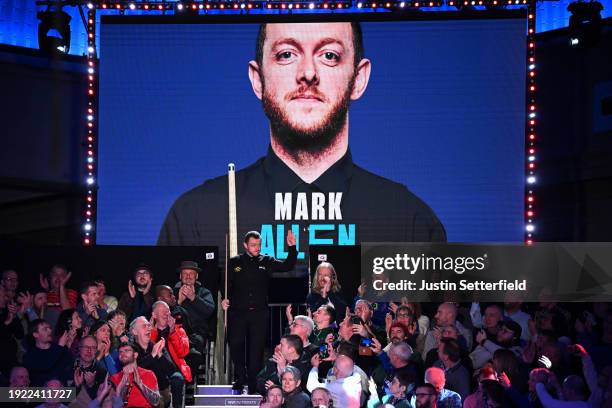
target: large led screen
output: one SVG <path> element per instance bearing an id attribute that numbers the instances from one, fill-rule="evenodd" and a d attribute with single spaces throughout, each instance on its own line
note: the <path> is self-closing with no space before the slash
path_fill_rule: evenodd
<path id="1" fill-rule="evenodd" d="M 428 19 L 388 19 L 352 15 L 211 17 L 187 21 L 161 17 L 103 17 L 100 36 L 99 129 L 97 243 L 104 244 L 149 245 L 224 245 L 228 222 L 227 164 L 235 163 L 238 235 L 253 229 L 262 232 L 262 252 L 282 258 L 286 255 L 285 236 L 289 228 L 297 232 L 300 258 L 305 259 L 308 245 L 345 245 L 383 241 L 520 242 L 524 233 L 526 26 L 524 13 L 482 14 L 490 18 L 470 18 L 454 13 L 428 13 Z"/>

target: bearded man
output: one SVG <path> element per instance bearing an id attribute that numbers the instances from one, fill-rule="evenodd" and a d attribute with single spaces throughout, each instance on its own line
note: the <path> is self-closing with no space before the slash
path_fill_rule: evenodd
<path id="1" fill-rule="evenodd" d="M 361 27 L 357 22 L 267 23 L 260 26 L 257 38 L 255 59 L 248 63 L 248 74 L 254 94 L 261 102 L 270 124 L 270 144 L 266 156 L 236 173 L 236 189 L 238 204 L 239 236 L 251 230 L 261 231 L 263 241 L 262 253 L 282 259 L 288 256 L 281 239 L 275 245 L 271 242 L 291 228 L 304 249 L 310 244 L 330 244 L 351 245 L 364 241 L 432 242 L 447 240 L 444 228 L 432 210 L 404 186 L 374 174 L 354 164 L 349 147 L 349 108 L 351 103 L 360 99 L 366 91 L 372 66 L 370 60 L 365 58 Z M 222 245 L 228 223 L 227 177 L 220 177 L 207 181 L 179 197 L 168 213 L 158 239 L 160 245 Z"/>

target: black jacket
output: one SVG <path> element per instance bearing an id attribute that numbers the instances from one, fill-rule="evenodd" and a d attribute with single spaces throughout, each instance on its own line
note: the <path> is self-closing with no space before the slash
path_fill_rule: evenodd
<path id="1" fill-rule="evenodd" d="M 163 350 L 162 355 L 157 357 L 151 355 L 154 344 L 150 340 L 145 351 L 137 342 L 134 342 L 135 351 L 138 352 L 137 365 L 140 367 L 153 371 L 158 381 L 158 387 L 161 391 L 170 385 L 169 380 L 170 376 L 179 370 L 173 361 L 167 350 L 167 345 Z"/>
<path id="2" fill-rule="evenodd" d="M 232 312 L 241 311 L 252 309 L 267 310 L 268 306 L 268 295 L 269 281 L 273 272 L 286 272 L 290 271 L 294 268 L 297 257 L 297 251 L 295 246 L 288 247 L 288 257 L 283 261 L 279 261 L 272 257 L 261 255 L 253 257 L 245 253 L 230 259 L 228 270 L 228 296 Z"/>
<path id="3" fill-rule="evenodd" d="M 191 326 L 194 332 L 200 335 L 205 339 L 210 337 L 209 325 L 209 321 L 215 310 L 215 305 L 212 294 L 208 289 L 204 287 L 198 282 L 196 282 L 195 293 L 195 297 L 193 301 L 185 299 L 180 306 L 187 312 Z M 178 300 L 178 292 L 183 283 L 179 282 L 174 287 L 175 296 Z"/>
<path id="4" fill-rule="evenodd" d="M 266 390 L 265 383 L 270 379 L 274 384 L 281 385 L 276 362 L 269 359 L 265 363 L 264 368 L 257 374 L 257 391 L 262 395 L 266 395 Z M 306 390 L 307 379 L 311 368 L 309 357 L 303 352 L 299 359 L 289 363 L 288 365 L 295 367 L 300 370 L 302 380 L 300 386 L 302 390 Z"/>

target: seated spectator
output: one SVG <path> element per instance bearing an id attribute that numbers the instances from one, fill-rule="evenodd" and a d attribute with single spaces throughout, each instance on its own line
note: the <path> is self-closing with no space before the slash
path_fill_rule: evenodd
<path id="1" fill-rule="evenodd" d="M 516 301 L 513 299 L 508 298 L 504 304 L 504 315 L 506 319 L 510 319 L 518 323 L 521 327 L 521 340 L 524 345 L 530 340 L 531 336 L 530 326 L 535 324 L 534 323 L 531 315 L 522 310 L 522 302 Z"/>
<path id="2" fill-rule="evenodd" d="M 185 358 L 189 352 L 189 340 L 186 333 L 180 326 L 176 325 L 175 319 L 171 316 L 169 307 L 164 301 L 156 301 L 152 307 L 152 318 L 153 326 L 151 330 L 151 341 L 155 343 L 162 338 L 165 340 L 166 347 L 175 365 L 178 367 L 186 382 L 192 382 L 192 374 L 190 366 L 186 363 Z"/>
<path id="3" fill-rule="evenodd" d="M 52 338 L 52 331 L 50 325 L 45 321 L 40 319 L 32 322 L 31 327 L 30 339 L 33 344 L 28 349 L 24 357 L 23 362 L 29 373 L 32 386 L 43 386 L 49 379 L 56 378 L 65 381 L 72 378 L 72 358 L 67 348 L 53 343 Z"/>
<path id="4" fill-rule="evenodd" d="M 105 321 L 108 313 L 104 309 L 99 306 L 99 301 L 98 286 L 95 282 L 91 281 L 83 284 L 81 288 L 80 295 L 82 300 L 80 304 L 78 305 L 77 310 L 83 322 L 83 327 L 90 327 L 99 321 Z"/>
<path id="5" fill-rule="evenodd" d="M 332 399 L 331 394 L 325 387 L 319 387 L 312 390 L 311 397 L 312 407 L 317 408 L 330 408 L 332 407 L 331 403 Z"/>
<path id="6" fill-rule="evenodd" d="M 303 350 L 303 345 L 299 336 L 290 334 L 282 337 L 279 344 L 275 348 L 274 355 L 265 363 L 264 368 L 257 374 L 257 390 L 261 395 L 265 394 L 266 387 L 275 384 L 280 384 L 280 375 L 286 366 L 291 365 L 297 368 L 301 373 L 310 371 L 309 362 L 305 357 Z"/>
<path id="7" fill-rule="evenodd" d="M 391 311 L 385 316 L 385 329 L 388 333 L 392 323 L 399 322 L 406 326 L 410 331 L 414 333 L 416 341 L 416 336 L 421 334 L 421 332 L 414 309 L 406 303 L 403 303 L 399 305 L 395 303 L 391 303 L 390 306 Z M 429 320 L 424 316 L 428 323 Z M 423 340 L 424 342 L 424 335 L 422 335 Z M 429 329 L 427 328 L 425 332 Z"/>
<path id="8" fill-rule="evenodd" d="M 313 319 L 315 325 L 311 334 L 309 337 L 309 341 L 317 347 L 325 343 L 328 335 L 331 334 L 335 337 L 335 331 L 332 325 L 336 319 L 336 311 L 333 306 L 327 305 L 323 305 L 316 310 L 312 315 Z"/>
<path id="9" fill-rule="evenodd" d="M 100 362 L 96 360 L 97 344 L 97 340 L 92 336 L 86 336 L 80 341 L 79 348 L 79 355 L 74 365 L 74 373 L 73 378 L 76 389 L 77 398 L 82 391 L 87 394 L 86 403 L 96 398 L 99 386 L 104 383 L 107 377 L 107 370 Z"/>
<path id="10" fill-rule="evenodd" d="M 612 379 L 612 377 L 605 378 L 604 381 L 599 381 L 597 373 L 595 370 L 593 360 L 584 347 L 579 344 L 576 344 L 569 347 L 570 352 L 579 357 L 580 357 L 582 365 L 582 373 L 590 392 L 588 400 L 578 399 L 586 402 L 589 407 L 596 407 L 604 405 L 604 400 L 610 403 L 609 383 Z M 578 395 L 587 395 L 586 390 L 582 390 L 578 380 L 572 380 L 566 385 L 567 377 L 564 383 L 563 394 L 568 401 L 572 400 L 575 401 Z M 546 407 L 541 397 L 540 399 Z M 558 406 L 554 404 L 550 406 Z M 601 377 L 607 377 L 605 375 Z"/>
<path id="11" fill-rule="evenodd" d="M 118 309 L 116 309 L 109 313 L 107 317 L 107 322 L 111 330 L 111 349 L 116 350 L 121 343 L 125 343 L 129 341 L 127 333 L 126 322 L 126 317 L 124 312 Z"/>
<path id="12" fill-rule="evenodd" d="M 451 326 L 455 326 L 461 338 L 462 336 L 467 348 L 470 351 L 472 347 L 472 333 L 462 325 L 457 319 L 458 310 L 456 305 L 452 303 L 443 303 L 438 306 L 439 307 L 435 316 L 436 325 L 433 330 L 429 331 L 426 336 L 423 353 L 425 357 L 431 349 L 436 348 L 436 340 L 435 329 L 441 330 L 446 327 Z"/>
<path id="13" fill-rule="evenodd" d="M 479 369 L 486 363 L 492 359 L 495 351 L 501 348 L 508 349 L 518 356 L 522 354 L 522 348 L 520 347 L 521 327 L 517 322 L 510 320 L 502 323 L 495 339 L 490 340 L 484 329 L 477 333 L 476 340 L 477 346 L 470 355 L 474 369 Z"/>
<path id="14" fill-rule="evenodd" d="M 9 378 L 8 387 L 13 388 L 25 388 L 30 386 L 29 374 L 26 368 L 21 366 L 16 366 L 11 369 Z M 13 402 L 10 406 L 13 408 L 28 408 L 34 406 L 28 402 L 24 401 L 22 402 Z M 2 385 L 5 386 L 4 382 Z"/>
<path id="15" fill-rule="evenodd" d="M 337 312 L 336 318 L 338 323 L 344 319 L 347 305 L 344 299 L 335 269 L 331 263 L 327 262 L 322 262 L 317 267 L 312 283 L 312 289 L 306 298 L 306 302 L 310 311 L 315 311 L 324 305 L 330 305 L 334 307 Z"/>
<path id="16" fill-rule="evenodd" d="M 600 325 L 596 325 L 594 319 L 584 315 L 575 320 L 574 328 L 577 334 L 576 339 L 578 343 L 582 344 L 592 357 L 596 368 L 600 370 L 607 366 L 612 365 L 612 353 L 609 352 L 612 347 L 612 313 L 606 309 L 600 313 L 602 316 Z M 599 326 L 601 331 L 596 328 Z"/>
<path id="17" fill-rule="evenodd" d="M 60 402 L 56 399 L 47 399 L 45 403 L 36 406 L 36 408 L 69 408 Z M 44 387 L 51 390 L 56 389 L 62 388 L 64 386 L 63 382 L 55 378 L 53 378 L 45 382 Z"/>
<path id="18" fill-rule="evenodd" d="M 510 350 L 501 348 L 495 351 L 493 355 L 492 365 L 494 370 L 498 375 L 505 374 L 510 382 L 522 393 L 527 393 L 527 383 L 529 372 L 527 366 L 522 363 L 519 356 L 518 356 Z"/>
<path id="19" fill-rule="evenodd" d="M 436 367 L 430 367 L 425 372 L 425 382 L 431 384 L 434 388 L 437 394 L 436 405 L 437 408 L 462 408 L 462 403 L 461 398 L 459 394 L 445 388 L 445 382 L 446 382 L 444 370 Z M 416 399 L 416 394 L 412 400 L 413 406 Z M 417 393 L 419 392 L 417 388 Z"/>
<path id="20" fill-rule="evenodd" d="M 408 340 L 408 336 L 410 335 L 408 327 L 402 323 L 398 322 L 393 322 L 390 326 L 388 332 L 388 339 L 389 343 L 387 344 L 383 350 L 384 351 L 388 352 L 392 344 L 397 344 L 401 342 L 404 342 L 408 344 L 412 347 L 412 345 Z"/>
<path id="21" fill-rule="evenodd" d="M 29 323 L 37 319 L 44 319 L 48 301 L 47 296 L 47 291 L 41 288 L 33 292 L 33 296 L 29 291 L 27 291 L 19 296 L 22 309 L 22 313 Z"/>
<path id="22" fill-rule="evenodd" d="M 331 372 L 324 382 L 319 382 L 319 376 L 318 369 L 320 362 L 320 358 L 316 353 L 311 360 L 312 368 L 309 373 L 307 385 L 308 391 L 312 392 L 315 388 L 322 387 L 326 388 L 330 393 L 335 407 L 352 408 L 357 408 L 361 406 L 362 388 L 361 376 L 354 371 L 354 361 L 348 356 L 340 353 L 336 358 Z"/>
<path id="23" fill-rule="evenodd" d="M 349 353 L 355 364 L 365 371 L 366 377 L 370 376 L 375 369 L 380 363 L 378 359 L 369 347 L 363 345 L 362 342 L 367 341 L 357 332 L 364 327 L 361 318 L 347 314 L 345 318 L 341 323 L 338 330 L 338 340 L 333 344 L 333 348 L 337 350 L 344 348 L 350 348 L 354 350 L 354 353 Z M 327 368 L 323 360 L 322 365 L 323 374 L 327 373 Z M 367 377 L 364 384 L 367 390 Z"/>
<path id="24" fill-rule="evenodd" d="M 97 347 L 96 360 L 100 362 L 106 369 L 111 376 L 119 371 L 119 366 L 118 353 L 116 349 L 112 348 L 111 337 L 111 330 L 109 324 L 103 321 L 99 321 L 91 328 L 90 333 L 97 340 Z"/>
<path id="25" fill-rule="evenodd" d="M 18 388 L 29 387 L 30 381 L 28 370 L 24 367 L 20 366 L 16 366 L 11 369 L 10 373 L 9 382 L 9 387 Z"/>
<path id="26" fill-rule="evenodd" d="M 536 331 L 549 330 L 555 332 L 558 337 L 568 336 L 570 327 L 569 323 L 571 316 L 569 312 L 558 305 L 558 302 L 552 302 L 547 299 L 549 296 L 547 292 L 551 290 L 549 288 L 545 288 L 539 296 L 545 300 L 540 301 L 538 310 L 535 312 L 534 316 Z"/>
<path id="27" fill-rule="evenodd" d="M 306 408 L 310 407 L 310 399 L 306 393 L 302 391 L 301 384 L 301 374 L 300 370 L 288 364 L 282 371 L 280 375 L 282 389 L 284 397 L 284 407 L 289 408 Z"/>
<path id="28" fill-rule="evenodd" d="M 174 293 L 178 300 L 178 304 L 186 310 L 193 330 L 206 342 L 210 335 L 209 321 L 215 310 L 215 305 L 212 294 L 208 289 L 202 286 L 198 279 L 198 275 L 201 270 L 196 262 L 190 261 L 184 261 L 178 269 L 180 276 L 180 281 L 174 286 Z"/>
<path id="29" fill-rule="evenodd" d="M 419 368 L 415 364 L 411 362 L 412 348 L 406 343 L 400 342 L 391 346 L 388 353 L 382 350 L 380 342 L 373 340 L 372 349 L 379 359 L 382 364 L 379 369 L 385 370 L 384 385 L 380 391 L 385 394 L 391 394 L 390 387 L 393 380 L 394 376 L 401 373 L 404 376 L 409 379 L 409 383 L 408 392 L 412 392 L 420 375 Z M 382 377 L 377 371 L 374 375 L 377 378 Z"/>
<path id="30" fill-rule="evenodd" d="M 376 325 L 372 320 L 373 314 L 372 304 L 366 300 L 360 298 L 355 305 L 355 316 L 359 317 L 363 323 L 354 321 L 353 324 L 353 332 L 365 338 L 376 338 L 386 346 L 387 336 L 384 327 Z"/>
<path id="31" fill-rule="evenodd" d="M 117 309 L 118 305 L 118 300 L 117 298 L 106 293 L 106 284 L 104 278 L 101 276 L 97 276 L 94 280 L 98 287 L 98 305 L 108 313 L 109 313 Z"/>
<path id="32" fill-rule="evenodd" d="M 99 388 L 96 398 L 89 402 L 86 408 L 120 408 L 124 407 L 124 403 L 121 397 L 117 395 L 114 385 L 110 380 L 110 378 L 107 373 L 105 380 Z"/>
<path id="33" fill-rule="evenodd" d="M 373 408 L 386 407 L 390 405 L 396 408 L 410 408 L 411 406 L 409 400 L 407 397 L 407 391 L 409 387 L 413 387 L 415 385 L 411 381 L 412 379 L 404 373 L 399 373 L 394 375 L 389 388 L 389 394 L 383 396 L 382 400 L 379 398 L 376 385 L 373 379 L 370 379 L 370 384 L 369 388 L 370 392 L 370 398 L 367 405 L 368 408 Z"/>
<path id="34" fill-rule="evenodd" d="M 497 375 L 494 369 L 489 365 L 482 367 L 479 372 L 478 379 L 478 387 L 476 391 L 465 398 L 463 404 L 463 408 L 470 408 L 485 407 L 486 405 L 484 388 L 488 382 L 497 382 Z"/>
<path id="35" fill-rule="evenodd" d="M 7 303 L 17 302 L 17 298 L 19 282 L 19 276 L 15 270 L 6 270 L 2 272 L 0 282 L 0 286 L 4 289 Z"/>
<path id="36" fill-rule="evenodd" d="M 178 304 L 172 288 L 166 285 L 157 285 L 155 292 L 156 300 L 165 302 L 169 306 L 172 317 L 176 320 L 176 324 L 181 325 L 189 337 L 191 345 L 198 350 L 203 350 L 205 342 L 201 335 L 195 333 L 188 313 L 182 306 Z"/>
<path id="37" fill-rule="evenodd" d="M 122 365 L 122 370 L 111 377 L 111 380 L 116 387 L 116 392 L 125 403 L 124 405 L 130 407 L 141 407 L 146 408 L 155 407 L 159 405 L 161 401 L 160 393 L 156 376 L 153 371 L 140 367 L 137 363 L 138 353 L 135 348 L 131 343 L 124 343 L 119 346 L 119 359 Z"/>
<path id="38" fill-rule="evenodd" d="M 401 304 L 396 311 L 396 320 L 405 324 L 410 328 L 408 321 L 402 321 L 399 315 L 400 311 L 400 308 L 405 307 L 405 309 L 410 315 L 417 325 L 417 332 L 424 343 L 425 336 L 429 330 L 430 326 L 430 320 L 427 316 L 422 313 L 421 304 L 417 302 L 410 302 L 404 298 Z"/>
<path id="39" fill-rule="evenodd" d="M 271 385 L 267 390 L 266 394 L 263 399 L 260 408 L 282 408 L 284 401 L 282 388 L 277 385 Z"/>
<path id="40" fill-rule="evenodd" d="M 420 385 L 416 388 L 415 399 L 414 398 L 415 404 L 413 405 L 417 408 L 436 408 L 439 406 L 437 402 L 438 400 L 438 393 L 434 386 L 428 383 Z"/>
<path id="41" fill-rule="evenodd" d="M 14 302 L 8 300 L 4 286 L 0 285 L 0 351 L 0 372 L 7 373 L 11 368 L 17 364 L 17 352 L 19 348 L 18 341 L 24 337 L 24 330 L 19 317 L 18 318 L 19 306 Z"/>
<path id="42" fill-rule="evenodd" d="M 13 388 L 22 388 L 29 387 L 30 383 L 29 374 L 26 368 L 21 366 L 16 366 L 11 369 L 9 378 L 8 387 Z M 15 402 L 11 404 L 11 408 L 29 408 L 34 405 L 28 402 L 24 401 L 25 402 Z M 2 384 L 3 386 L 6 384 Z"/>
<path id="43" fill-rule="evenodd" d="M 386 317 L 396 305 L 387 301 L 386 299 L 389 295 L 386 290 L 378 291 L 380 290 L 373 290 L 363 282 L 357 289 L 357 295 L 353 300 L 353 309 L 354 311 L 358 301 L 367 299 L 370 307 L 372 311 L 372 315 L 371 319 L 375 325 L 382 328 L 385 327 L 385 321 Z M 376 280 L 380 280 L 384 283 L 389 283 L 389 277 L 383 273 L 382 275 L 372 274 L 372 281 Z M 371 292 L 367 293 L 369 289 Z"/>
<path id="44" fill-rule="evenodd" d="M 310 337 L 312 334 L 314 327 L 314 322 L 310 317 L 302 315 L 298 315 L 293 319 L 289 323 L 289 334 L 296 335 L 302 340 L 303 348 L 307 360 L 310 360 L 313 354 L 319 352 L 319 345 L 313 344 L 310 341 Z M 290 304 L 289 307 L 288 305 L 290 315 Z"/>
<path id="45" fill-rule="evenodd" d="M 442 328 L 435 328 L 431 330 L 431 332 L 435 340 L 435 348 L 431 349 L 426 356 L 424 364 L 426 368 L 432 367 L 438 359 L 438 349 L 441 339 L 445 338 L 457 340 L 461 347 L 462 359 L 462 364 L 467 367 L 472 367 L 472 362 L 469 356 L 469 352 L 465 346 L 465 340 L 460 336 L 456 326 L 447 326 Z"/>
<path id="46" fill-rule="evenodd" d="M 445 374 L 446 388 L 459 394 L 463 400 L 469 395 L 470 389 L 470 381 L 471 375 L 467 368 L 461 364 L 461 352 L 460 347 L 457 341 L 453 339 L 441 339 L 440 346 L 438 352 L 439 360 L 433 365 L 444 370 Z"/>
<path id="47" fill-rule="evenodd" d="M 510 405 L 505 397 L 505 391 L 504 387 L 500 382 L 496 381 L 485 381 L 482 385 L 482 395 L 485 407 L 498 408 L 504 407 Z"/>
<path id="48" fill-rule="evenodd" d="M 151 291 L 151 287 L 153 279 L 151 269 L 146 265 L 140 263 L 134 271 L 133 278 L 128 281 L 128 291 L 123 293 L 119 301 L 117 309 L 124 312 L 128 321 L 132 321 L 136 318 L 142 316 L 150 317 L 151 307 L 154 300 Z"/>
<path id="49" fill-rule="evenodd" d="M 542 405 L 539 401 L 536 386 L 539 383 L 544 384 L 549 395 L 553 398 L 558 398 L 557 389 L 550 380 L 555 375 L 545 368 L 535 368 L 529 373 L 528 388 L 528 393 L 525 395 L 519 392 L 513 384 L 507 384 L 506 395 L 514 405 L 521 407 L 538 408 L 542 407 Z"/>
<path id="50" fill-rule="evenodd" d="M 82 320 L 76 309 L 66 309 L 61 312 L 54 330 L 55 336 L 59 345 L 67 347 L 70 351 L 74 359 L 79 355 L 79 343 L 82 337 Z"/>
<path id="51" fill-rule="evenodd" d="M 151 323 L 141 316 L 130 322 L 130 332 L 134 338 L 134 349 L 138 355 L 137 357 L 138 365 L 144 368 L 150 369 L 155 374 L 164 403 L 168 404 L 171 400 L 173 407 L 181 407 L 183 404 L 185 385 L 185 380 L 177 367 L 172 360 L 167 348 L 165 339 L 161 338 L 155 344 L 151 340 L 151 335 L 152 327 Z"/>
<path id="52" fill-rule="evenodd" d="M 471 304 L 470 315 L 471 321 L 475 331 L 484 330 L 488 338 L 495 338 L 500 328 L 500 324 L 503 320 L 503 310 L 498 304 L 490 304 L 485 307 L 483 315 L 481 311 L 480 303 L 475 302 Z"/>
<path id="53" fill-rule="evenodd" d="M 549 342 L 543 345 L 540 355 L 538 357 L 538 364 L 547 368 L 554 373 L 559 382 L 568 376 L 574 373 L 573 367 L 566 363 L 568 357 L 566 352 L 568 344 L 565 343 L 560 340 L 559 341 Z M 565 340 L 569 340 L 566 337 Z"/>
<path id="54" fill-rule="evenodd" d="M 581 377 L 574 375 L 570 375 L 563 381 L 563 385 L 559 386 L 555 376 L 551 375 L 548 379 L 550 385 L 554 387 L 561 398 L 557 399 L 553 398 L 547 390 L 546 386 L 542 380 L 538 380 L 536 384 L 536 392 L 539 400 L 544 408 L 588 408 L 593 407 L 587 401 L 589 392 L 584 381 Z"/>
<path id="55" fill-rule="evenodd" d="M 182 306 L 178 305 L 172 289 L 166 285 L 158 285 L 156 288 L 156 300 L 162 301 L 168 305 L 170 311 L 171 317 L 175 319 L 175 324 L 183 329 L 188 336 L 189 344 L 189 352 L 185 358 L 186 363 L 190 367 L 192 377 L 197 378 L 200 366 L 204 360 L 204 351 L 205 342 L 202 336 L 193 331 L 187 311 Z"/>
<path id="56" fill-rule="evenodd" d="M 54 265 L 51 269 L 47 277 L 41 274 L 40 277 L 40 286 L 47 291 L 47 305 L 45 318 L 50 324 L 53 329 L 55 325 L 58 317 L 61 310 L 69 309 L 73 309 L 77 307 L 78 295 L 76 291 L 66 287 L 72 273 L 68 271 L 66 267 L 62 265 Z"/>

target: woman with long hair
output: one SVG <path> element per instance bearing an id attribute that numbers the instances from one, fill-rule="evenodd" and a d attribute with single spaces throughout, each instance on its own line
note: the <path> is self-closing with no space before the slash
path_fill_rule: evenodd
<path id="1" fill-rule="evenodd" d="M 341 322 L 345 316 L 347 304 L 341 289 L 334 266 L 328 262 L 323 262 L 318 265 L 313 278 L 311 291 L 306 298 L 306 302 L 311 312 L 317 311 L 321 306 L 328 305 L 333 306 L 336 311 L 336 322 Z"/>
<path id="2" fill-rule="evenodd" d="M 70 351 L 73 358 L 76 358 L 79 354 L 79 344 L 80 340 L 83 336 L 82 320 L 78 312 L 73 308 L 61 311 L 54 331 L 56 342 L 57 340 L 58 345 L 67 347 Z"/>
<path id="3" fill-rule="evenodd" d="M 120 368 L 117 349 L 112 349 L 111 340 L 112 330 L 108 323 L 104 321 L 98 321 L 91 327 L 90 334 L 96 338 L 98 347 L 96 358 L 99 361 L 104 365 L 108 373 L 112 375 L 118 372 Z"/>

